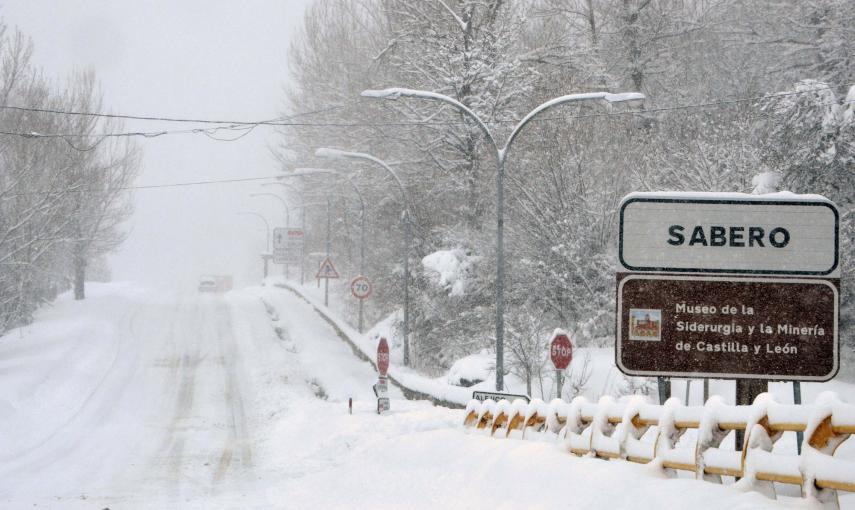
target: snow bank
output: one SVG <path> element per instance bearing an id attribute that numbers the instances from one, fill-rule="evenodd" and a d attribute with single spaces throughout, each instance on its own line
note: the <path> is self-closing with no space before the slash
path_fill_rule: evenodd
<path id="1" fill-rule="evenodd" d="M 495 370 L 495 355 L 485 349 L 477 353 L 461 358 L 455 362 L 449 370 L 446 379 L 449 384 L 456 386 L 461 386 L 466 387 L 471 386 L 475 383 L 486 381 L 491 379 Z"/>
<path id="2" fill-rule="evenodd" d="M 449 296 L 454 297 L 463 296 L 466 292 L 468 283 L 471 279 L 475 266 L 480 257 L 469 255 L 462 249 L 452 249 L 450 250 L 440 250 L 425 256 L 422 260 L 422 264 L 428 275 L 432 277 L 435 284 L 447 290 Z"/>

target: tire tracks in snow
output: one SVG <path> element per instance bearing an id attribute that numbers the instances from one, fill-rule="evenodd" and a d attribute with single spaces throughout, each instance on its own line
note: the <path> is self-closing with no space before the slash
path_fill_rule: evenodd
<path id="1" fill-rule="evenodd" d="M 232 307 L 222 300 L 217 306 L 217 334 L 220 356 L 223 361 L 224 389 L 225 399 L 229 412 L 229 436 L 227 444 L 224 448 L 217 468 L 212 479 L 214 483 L 221 481 L 225 476 L 233 460 L 234 450 L 239 451 L 241 467 L 248 468 L 252 466 L 252 451 L 247 431 L 247 423 L 244 402 L 237 371 L 238 364 L 242 361 L 242 357 L 237 347 L 237 341 L 232 322 Z"/>

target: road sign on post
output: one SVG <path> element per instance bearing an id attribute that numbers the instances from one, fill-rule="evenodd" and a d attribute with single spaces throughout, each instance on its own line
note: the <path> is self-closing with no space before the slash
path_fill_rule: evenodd
<path id="1" fill-rule="evenodd" d="M 526 395 L 497 392 L 477 391 L 473 391 L 472 399 L 480 401 L 491 400 L 496 401 L 505 400 L 512 401 L 517 399 L 521 399 L 530 402 L 530 397 Z"/>
<path id="2" fill-rule="evenodd" d="M 304 232 L 302 228 L 291 228 L 279 227 L 274 229 L 273 234 L 273 261 L 277 264 L 285 264 L 300 263 L 302 258 L 304 239 Z"/>
<path id="3" fill-rule="evenodd" d="M 376 362 L 378 371 L 381 376 L 386 376 L 390 362 L 390 353 L 388 343 L 385 337 L 381 337 L 377 349 L 377 357 Z"/>
<path id="4" fill-rule="evenodd" d="M 381 337 L 377 349 L 377 354 L 376 363 L 379 376 L 378 381 L 373 388 L 377 397 L 377 413 L 381 414 L 386 411 L 390 410 L 390 403 L 387 392 L 388 390 L 387 374 L 390 362 L 390 355 L 388 343 L 385 337 Z"/>
<path id="5" fill-rule="evenodd" d="M 372 285 L 370 281 L 367 277 L 360 275 L 353 279 L 351 283 L 351 289 L 353 296 L 361 300 L 366 299 L 372 294 Z"/>
<path id="6" fill-rule="evenodd" d="M 555 331 L 550 347 L 550 356 L 556 371 L 556 377 L 557 397 L 561 399 L 563 382 L 563 372 L 569 365 L 572 360 L 572 344 L 569 337 L 564 331 L 559 329 Z"/>
<path id="7" fill-rule="evenodd" d="M 753 195 L 733 193 L 630 193 L 620 206 L 619 260 L 623 270 L 617 274 L 616 365 L 627 375 L 659 376 L 661 386 L 665 376 L 737 378 L 737 403 L 746 404 L 766 380 L 827 381 L 835 376 L 839 366 L 838 327 L 840 276 L 839 212 L 833 203 L 821 196 L 784 193 Z M 751 385 L 755 390 L 739 392 Z"/>
<path id="8" fill-rule="evenodd" d="M 557 330 L 554 335 L 550 347 L 550 356 L 556 370 L 563 370 L 567 368 L 572 360 L 572 344 L 567 334 L 561 330 Z"/>
<path id="9" fill-rule="evenodd" d="M 363 310 L 364 306 L 364 300 L 368 298 L 372 291 L 372 286 L 370 281 L 364 275 L 359 275 L 351 281 L 351 289 L 353 296 L 359 299 L 358 314 L 358 330 L 361 334 L 364 329 L 364 314 Z"/>
<path id="10" fill-rule="evenodd" d="M 334 266 L 330 258 L 326 257 L 322 262 L 316 275 L 316 278 L 321 279 L 337 279 L 341 277 L 338 272 Z"/>

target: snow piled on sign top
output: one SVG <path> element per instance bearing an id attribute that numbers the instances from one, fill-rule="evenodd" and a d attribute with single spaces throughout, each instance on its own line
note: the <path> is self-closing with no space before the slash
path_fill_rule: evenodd
<path id="1" fill-rule="evenodd" d="M 782 180 L 782 176 L 780 173 L 773 171 L 768 171 L 759 174 L 753 177 L 752 182 L 753 189 L 752 194 L 757 195 L 774 193 L 778 192 Z"/>
<path id="2" fill-rule="evenodd" d="M 798 194 L 787 191 L 782 191 L 757 195 L 737 192 L 698 192 L 676 191 L 657 191 L 655 192 L 634 192 L 627 195 L 622 199 L 622 204 L 632 199 L 669 199 L 684 200 L 688 199 L 697 200 L 730 200 L 763 201 L 808 202 L 815 202 L 820 201 L 828 203 L 833 203 L 828 199 L 822 195 L 814 194 Z"/>
<path id="3" fill-rule="evenodd" d="M 450 297 L 457 297 L 465 295 L 468 285 L 474 274 L 475 265 L 481 257 L 470 255 L 463 249 L 438 250 L 428 255 L 422 259 L 426 274 L 439 286 L 445 289 Z"/>

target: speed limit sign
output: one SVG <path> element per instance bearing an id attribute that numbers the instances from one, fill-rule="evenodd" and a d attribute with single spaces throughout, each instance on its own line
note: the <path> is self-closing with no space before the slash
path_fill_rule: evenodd
<path id="1" fill-rule="evenodd" d="M 360 275 L 353 279 L 351 283 L 351 289 L 353 296 L 359 299 L 365 299 L 369 297 L 372 291 L 372 286 L 370 281 L 364 276 Z"/>

